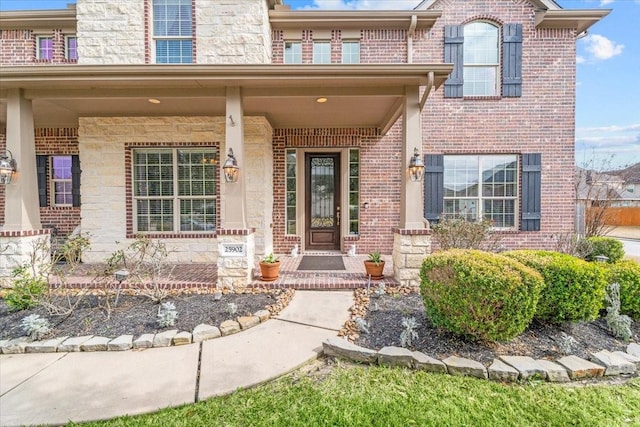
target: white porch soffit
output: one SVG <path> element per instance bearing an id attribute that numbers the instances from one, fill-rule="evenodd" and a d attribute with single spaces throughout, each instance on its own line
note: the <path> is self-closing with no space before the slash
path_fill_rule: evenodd
<path id="1" fill-rule="evenodd" d="M 0 124 L 6 124 L 6 102 L 9 89 L 23 88 L 25 97 L 33 101 L 35 127 L 58 127 L 77 126 L 78 117 L 153 116 L 224 116 L 226 87 L 242 87 L 245 116 L 264 115 L 276 128 L 327 127 L 356 127 L 377 128 L 385 132 L 398 117 L 404 101 L 405 87 L 417 86 L 435 90 L 444 83 L 452 69 L 452 64 L 328 65 L 270 65 L 198 65 L 74 66 L 0 67 Z M 149 104 L 149 98 L 160 99 L 160 104 Z M 321 104 L 315 101 L 323 96 L 329 100 Z"/>

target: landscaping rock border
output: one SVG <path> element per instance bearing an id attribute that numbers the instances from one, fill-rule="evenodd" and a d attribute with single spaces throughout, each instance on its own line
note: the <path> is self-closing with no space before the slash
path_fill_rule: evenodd
<path id="1" fill-rule="evenodd" d="M 359 346 L 350 342 L 346 338 L 335 337 L 323 341 L 323 351 L 325 355 L 336 357 L 358 363 L 377 364 L 383 366 L 402 367 L 459 376 L 468 376 L 502 382 L 513 382 L 536 378 L 543 379 L 550 382 L 567 382 L 573 380 L 600 378 L 604 376 L 636 376 L 640 361 L 632 363 L 628 360 L 639 360 L 632 352 L 637 350 L 635 343 L 628 344 L 626 353 L 622 352 L 614 357 L 608 352 L 604 351 L 592 354 L 596 363 L 574 356 L 569 356 L 553 361 L 543 359 L 539 360 L 524 356 L 500 356 L 487 368 L 481 363 L 470 359 L 452 356 L 440 361 L 423 353 L 400 347 L 385 347 L 378 351 Z"/>
<path id="2" fill-rule="evenodd" d="M 285 308 L 291 300 L 295 291 L 291 289 L 283 289 L 276 302 L 265 309 L 256 311 L 252 316 L 242 316 L 234 320 L 230 319 L 223 322 L 219 327 L 206 324 L 199 324 L 191 332 L 187 331 L 169 330 L 154 334 L 150 333 L 144 334 L 137 338 L 132 335 L 122 335 L 114 338 L 89 335 L 78 337 L 66 337 L 52 338 L 40 341 L 33 341 L 25 336 L 12 339 L 0 340 L 0 354 L 40 353 L 51 352 L 82 352 L 105 351 L 121 351 L 184 345 L 225 336 L 251 328 L 265 322 Z"/>

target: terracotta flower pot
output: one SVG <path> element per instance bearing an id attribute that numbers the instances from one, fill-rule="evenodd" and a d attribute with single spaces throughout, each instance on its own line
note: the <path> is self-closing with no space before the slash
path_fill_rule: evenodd
<path id="1" fill-rule="evenodd" d="M 364 261 L 365 268 L 367 278 L 370 274 L 372 280 L 379 280 L 384 277 L 383 273 L 384 267 L 384 261 L 380 261 L 377 266 L 376 263 L 372 261 Z"/>
<path id="2" fill-rule="evenodd" d="M 259 263 L 261 271 L 261 281 L 274 281 L 278 278 L 279 274 L 280 260 L 272 263 L 261 262 Z"/>

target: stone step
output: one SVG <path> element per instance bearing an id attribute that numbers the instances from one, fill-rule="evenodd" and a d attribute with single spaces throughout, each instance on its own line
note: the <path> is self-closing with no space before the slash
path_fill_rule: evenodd
<path id="1" fill-rule="evenodd" d="M 171 346 L 173 338 L 178 332 L 178 330 L 174 329 L 172 330 L 164 331 L 156 334 L 153 341 L 153 347 L 167 347 Z"/>
<path id="2" fill-rule="evenodd" d="M 622 358 L 636 365 L 637 368 L 640 368 L 640 357 L 621 351 L 614 351 L 613 353 Z"/>
<path id="3" fill-rule="evenodd" d="M 233 320 L 226 320 L 221 323 L 220 328 L 219 328 L 223 336 L 224 336 L 240 332 L 241 328 L 239 323 Z"/>
<path id="4" fill-rule="evenodd" d="M 606 350 L 595 353 L 591 353 L 597 363 L 605 366 L 604 376 L 608 376 L 626 374 L 633 374 L 636 370 L 636 365 L 630 362 L 624 358 Z"/>
<path id="5" fill-rule="evenodd" d="M 175 335 L 172 340 L 172 344 L 175 346 L 184 345 L 190 344 L 192 341 L 192 334 L 189 332 L 184 331 Z"/>
<path id="6" fill-rule="evenodd" d="M 69 338 L 62 343 L 58 348 L 58 352 L 81 352 L 81 345 L 93 337 L 93 335 L 85 335 L 87 336 L 73 337 Z"/>
<path id="7" fill-rule="evenodd" d="M 465 376 L 471 376 L 484 379 L 488 379 L 488 374 L 486 368 L 480 363 L 470 359 L 462 358 L 455 356 L 451 356 L 443 360 L 443 363 L 447 366 L 447 370 L 450 375 Z"/>
<path id="8" fill-rule="evenodd" d="M 552 382 L 567 382 L 571 381 L 571 380 L 566 369 L 560 365 L 554 362 L 547 360 L 541 359 L 537 360 L 538 364 L 545 370 L 546 376 L 547 381 Z"/>
<path id="9" fill-rule="evenodd" d="M 65 336 L 66 337 L 55 338 L 42 341 L 37 341 L 27 344 L 25 351 L 27 353 L 48 353 L 57 352 L 59 346 L 69 337 Z"/>
<path id="10" fill-rule="evenodd" d="M 337 337 L 331 337 L 323 342 L 323 352 L 329 356 L 339 357 L 365 363 L 376 363 L 379 354 L 376 351 L 355 345 L 345 339 Z"/>
<path id="11" fill-rule="evenodd" d="M 488 375 L 489 379 L 497 381 L 506 382 L 516 382 L 520 374 L 519 371 L 499 359 L 494 359 L 492 364 L 488 367 Z"/>
<path id="12" fill-rule="evenodd" d="M 109 351 L 125 351 L 131 349 L 133 346 L 133 335 L 122 335 L 110 341 L 107 346 Z"/>
<path id="13" fill-rule="evenodd" d="M 8 340 L 2 347 L 2 354 L 17 354 L 24 353 L 27 345 L 30 341 L 28 337 L 19 337 L 14 339 Z"/>
<path id="14" fill-rule="evenodd" d="M 193 337 L 192 335 L 193 342 L 199 342 L 210 339 L 217 338 L 221 336 L 221 332 L 218 327 L 210 325 L 204 324 L 200 324 L 195 327 L 193 331 Z"/>
<path id="15" fill-rule="evenodd" d="M 378 350 L 378 364 L 385 366 L 407 367 L 412 368 L 414 360 L 413 352 L 405 348 L 392 346 L 388 346 Z"/>
<path id="16" fill-rule="evenodd" d="M 81 350 L 85 352 L 100 351 L 108 351 L 108 344 L 111 338 L 105 337 L 95 336 L 90 339 L 86 341 L 80 346 Z"/>
<path id="17" fill-rule="evenodd" d="M 155 334 L 144 334 L 140 336 L 140 337 L 133 341 L 133 348 L 135 349 L 152 348 L 155 337 Z"/>
<path id="18" fill-rule="evenodd" d="M 447 370 L 446 365 L 442 362 L 421 352 L 415 351 L 411 353 L 414 359 L 413 364 L 416 369 L 423 370 L 428 372 L 441 373 L 446 374 Z"/>
<path id="19" fill-rule="evenodd" d="M 519 380 L 526 380 L 530 378 L 538 377 L 542 379 L 546 379 L 546 372 L 542 366 L 533 358 L 526 356 L 499 356 L 499 359 L 516 369 L 519 373 Z"/>

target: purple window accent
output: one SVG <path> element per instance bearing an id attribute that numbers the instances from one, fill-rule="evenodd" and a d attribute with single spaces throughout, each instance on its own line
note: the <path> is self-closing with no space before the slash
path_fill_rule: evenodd
<path id="1" fill-rule="evenodd" d="M 67 37 L 66 42 L 67 40 L 65 54 L 66 52 L 66 59 L 71 60 L 77 60 L 78 58 L 77 47 L 77 38 L 75 37 Z"/>
<path id="2" fill-rule="evenodd" d="M 53 178 L 56 179 L 69 180 L 72 178 L 71 169 L 71 156 L 52 156 L 53 168 Z"/>
<path id="3" fill-rule="evenodd" d="M 43 60 L 53 60 L 53 39 L 50 37 L 39 37 L 38 40 L 38 59 Z"/>

